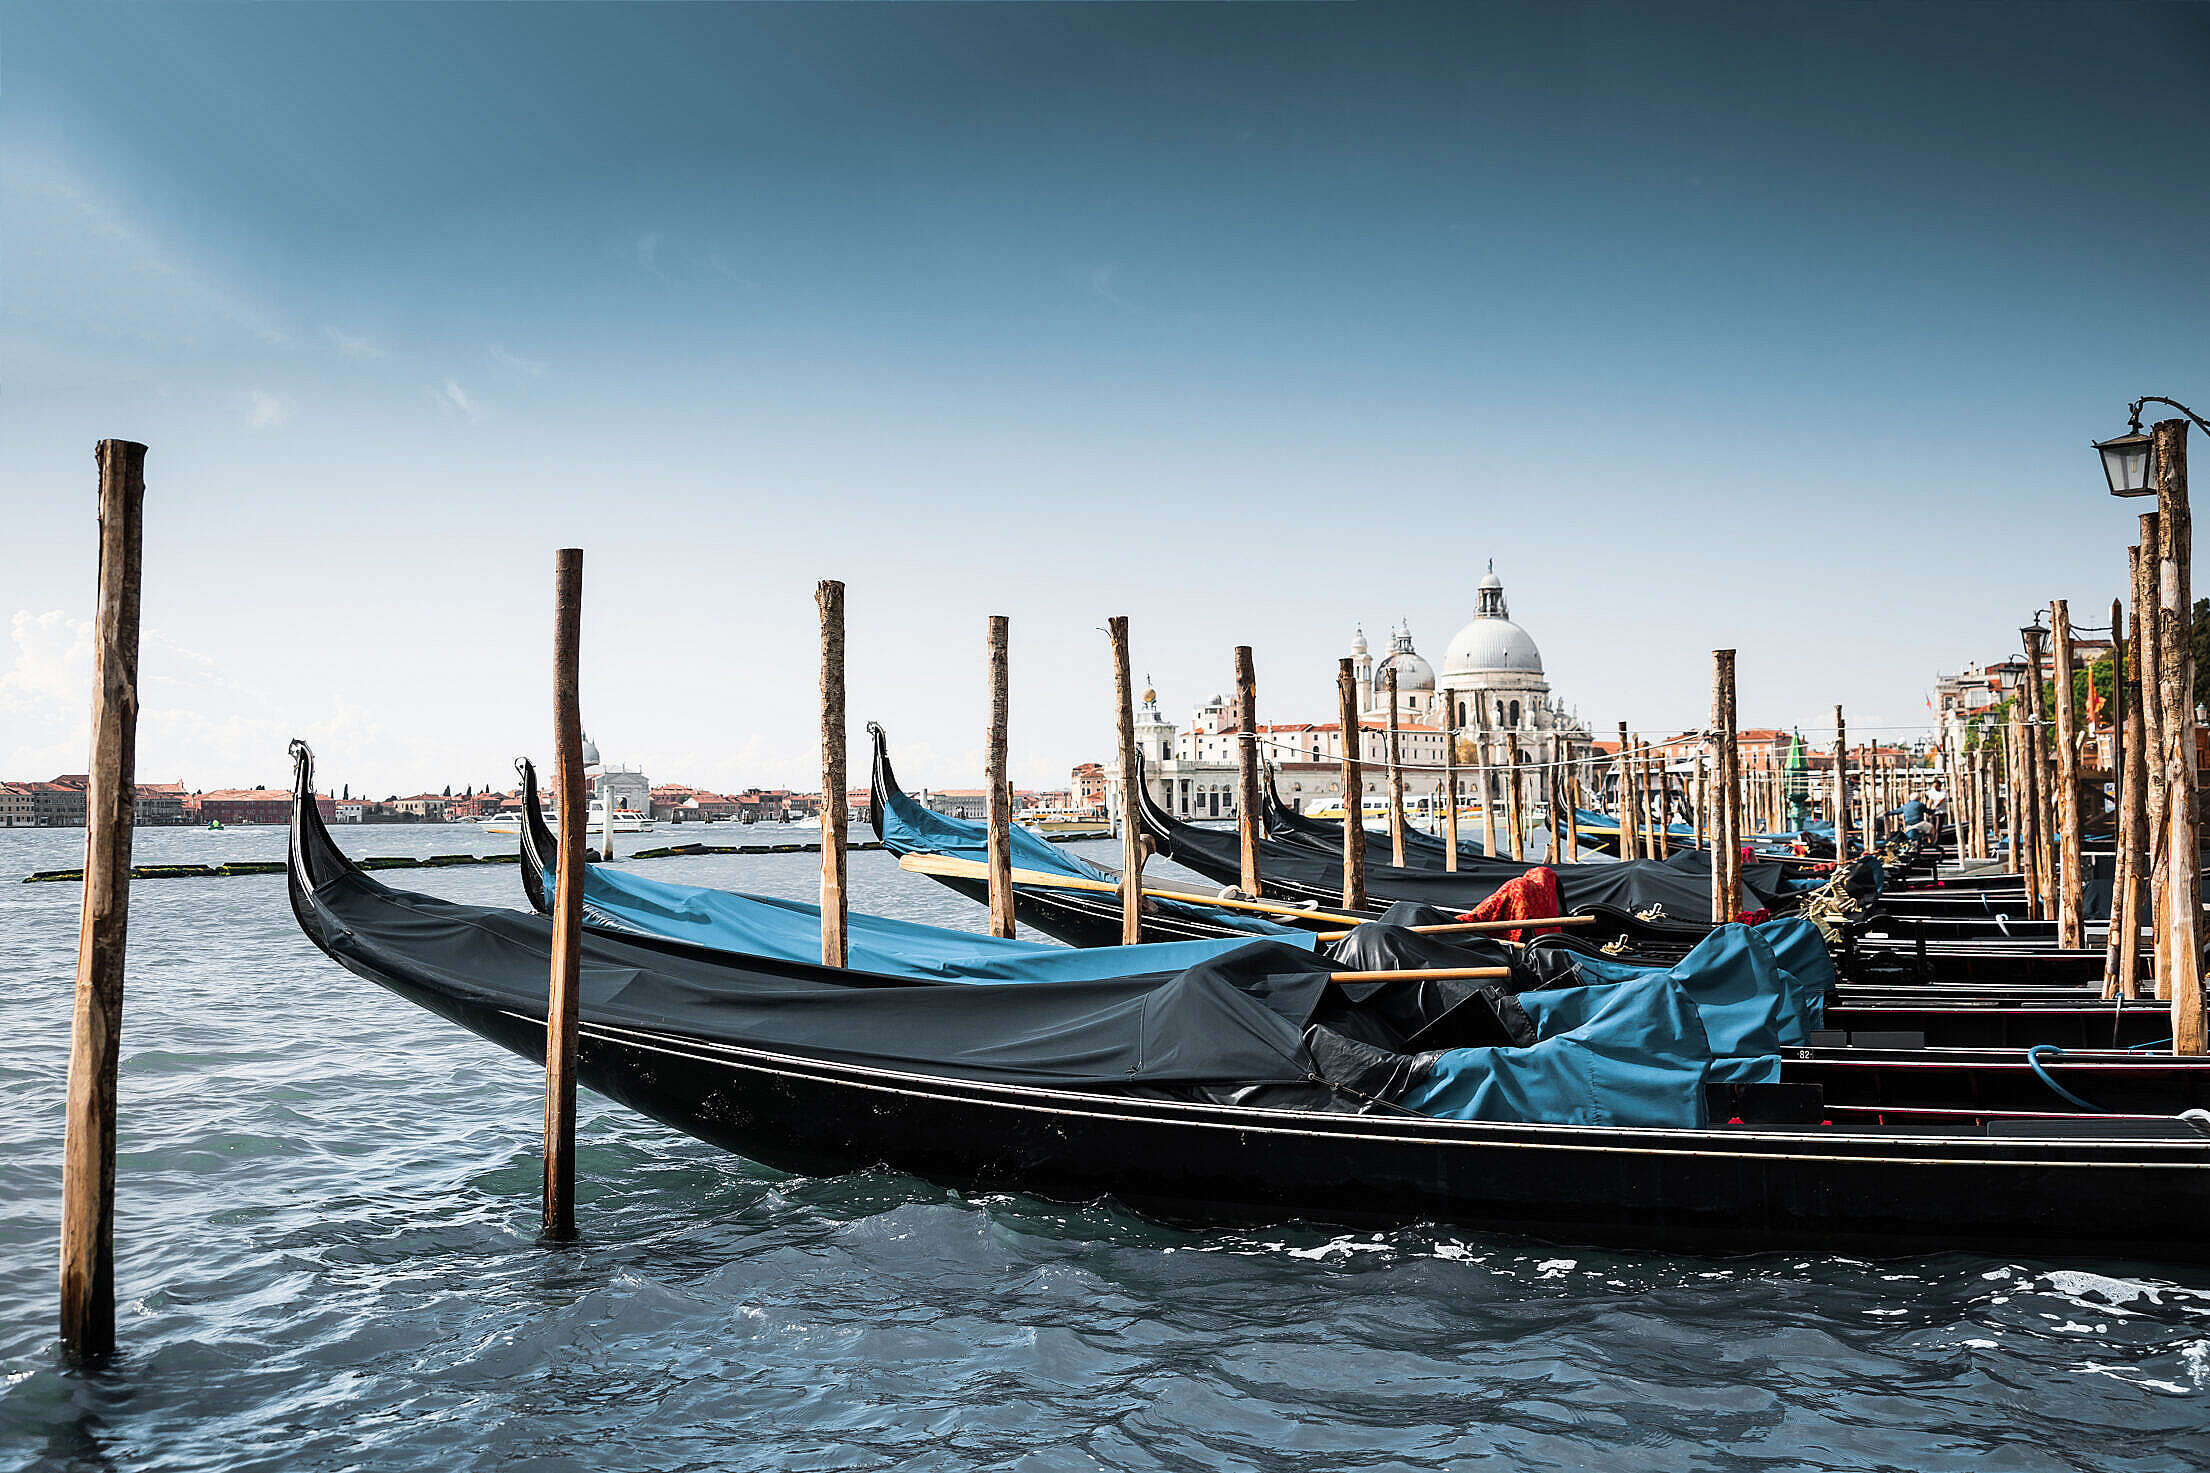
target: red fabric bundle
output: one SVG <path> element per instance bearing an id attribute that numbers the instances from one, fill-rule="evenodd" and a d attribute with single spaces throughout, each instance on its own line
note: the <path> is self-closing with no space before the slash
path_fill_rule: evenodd
<path id="1" fill-rule="evenodd" d="M 1548 866 L 1537 866 L 1502 886 L 1478 907 L 1457 917 L 1460 921 L 1494 921 L 1554 917 L 1562 914 L 1562 903 L 1557 877 Z M 1551 927 L 1515 929 L 1508 933 L 1509 940 L 1520 941 L 1533 934 L 1556 933 L 1563 928 Z"/>

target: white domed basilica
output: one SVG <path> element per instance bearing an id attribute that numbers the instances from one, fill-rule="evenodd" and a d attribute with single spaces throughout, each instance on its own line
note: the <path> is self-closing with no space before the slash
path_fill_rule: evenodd
<path id="1" fill-rule="evenodd" d="M 1392 629 L 1387 649 L 1377 661 L 1361 628 L 1350 644 L 1369 800 L 1383 788 L 1389 673 L 1394 671 L 1407 796 L 1431 810 L 1450 731 L 1457 732 L 1461 762 L 1488 764 L 1491 796 L 1503 798 L 1508 781 L 1503 768 L 1516 741 L 1527 810 L 1537 811 L 1543 764 L 1587 755 L 1591 733 L 1552 696 L 1537 646 L 1525 629 L 1510 619 L 1504 589 L 1492 566 L 1478 584 L 1474 616 L 1449 643 L 1440 672 L 1415 649 L 1408 623 Z M 1231 704 L 1219 693 L 1195 709 L 1187 729 L 1180 729 L 1160 711 L 1154 691 L 1147 689 L 1136 719 L 1136 736 L 1155 800 L 1180 817 L 1211 819 L 1235 816 L 1237 726 Z M 1261 757 L 1274 769 L 1280 798 L 1298 812 L 1340 802 L 1341 728 L 1333 721 L 1261 725 Z M 1472 771 L 1461 774 L 1462 792 L 1479 792 Z M 1109 770 L 1109 791 L 1118 792 L 1116 763 Z"/>
<path id="2" fill-rule="evenodd" d="M 1525 629 L 1510 618 L 1504 589 L 1492 563 L 1478 585 L 1475 616 L 1449 641 L 1439 678 L 1431 665 L 1414 650 L 1408 625 L 1392 631 L 1390 651 L 1376 663 L 1361 630 L 1350 646 L 1362 713 L 1387 718 L 1387 672 L 1396 668 L 1399 719 L 1458 729 L 1463 739 L 1477 744 L 1485 737 L 1498 745 L 1507 734 L 1516 738 L 1524 761 L 1539 763 L 1553 760 L 1566 745 L 1586 746 L 1591 736 L 1552 696 L 1537 646 Z"/>

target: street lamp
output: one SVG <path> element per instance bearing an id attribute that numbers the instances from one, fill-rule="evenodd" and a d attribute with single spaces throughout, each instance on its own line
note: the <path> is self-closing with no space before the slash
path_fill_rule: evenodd
<path id="1" fill-rule="evenodd" d="M 2111 494 L 2116 497 L 2155 496 L 2157 475 L 2152 436 L 2142 432 L 2140 416 L 2143 405 L 2152 401 L 2178 409 L 2206 433 L 2210 433 L 2210 424 L 2185 406 L 2162 396 L 2145 396 L 2129 405 L 2130 428 L 2126 434 L 2092 445 L 2100 454 Z"/>
<path id="2" fill-rule="evenodd" d="M 2141 432 L 2137 419 L 2128 434 L 2093 444 L 2100 454 L 2111 494 L 2117 497 L 2139 497 L 2155 495 L 2152 461 L 2153 437 Z"/>

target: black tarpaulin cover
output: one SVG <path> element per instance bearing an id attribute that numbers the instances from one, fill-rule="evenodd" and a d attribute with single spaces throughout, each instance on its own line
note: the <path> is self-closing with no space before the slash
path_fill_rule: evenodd
<path id="1" fill-rule="evenodd" d="M 866 982 L 857 974 L 765 960 L 747 967 L 694 958 L 587 929 L 583 938 L 581 1005 L 586 1019 L 805 1056 L 987 1080 L 1053 1085 L 1311 1082 L 1318 1073 L 1301 1037 L 1327 990 L 1330 963 L 1265 940 L 1180 973 L 1007 988 Z M 367 972 L 466 1002 L 544 1018 L 551 922 L 543 916 L 463 905 L 385 887 L 349 872 L 317 886 L 304 900 L 332 955 Z"/>
<path id="2" fill-rule="evenodd" d="M 1689 851 L 1662 861 L 1636 861 L 1554 866 L 1567 910 L 1602 904 L 1639 915 L 1656 905 L 1672 920 L 1701 921 L 1710 916 L 1709 851 Z M 1457 872 L 1415 867 L 1368 866 L 1365 872 L 1366 893 L 1376 902 L 1408 901 L 1455 913 L 1472 910 L 1504 884 L 1535 866 L 1508 860 L 1465 855 Z M 1154 808 L 1145 817 L 1168 858 L 1226 884 L 1240 878 L 1239 836 L 1235 832 L 1201 828 L 1169 819 Z M 1296 843 L 1261 839 L 1260 871 L 1262 880 L 1286 881 L 1309 890 L 1327 892 L 1341 886 L 1341 859 Z M 1777 896 L 1759 885 L 1761 866 L 1744 866 L 1744 905 L 1772 906 Z"/>

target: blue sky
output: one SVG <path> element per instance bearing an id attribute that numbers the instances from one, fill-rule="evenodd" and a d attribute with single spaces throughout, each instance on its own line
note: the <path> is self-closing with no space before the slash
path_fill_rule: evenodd
<path id="1" fill-rule="evenodd" d="M 46 776 L 83 765 L 94 550 L 91 444 L 107 434 L 149 442 L 145 776 L 281 782 L 286 736 L 316 740 L 331 778 L 376 791 L 507 779 L 512 753 L 547 749 L 551 549 L 586 547 L 585 719 L 610 755 L 703 784 L 811 783 L 815 579 L 849 583 L 853 719 L 885 722 L 912 782 L 963 786 L 979 775 L 986 615 L 1013 617 L 1015 778 L 1051 784 L 1110 740 L 1105 617 L 1132 616 L 1137 659 L 1175 712 L 1230 681 L 1232 646 L 1255 645 L 1267 720 L 1321 717 L 1351 628 L 1404 618 L 1438 658 L 1492 556 L 1561 693 L 1599 729 L 1677 730 L 1702 720 L 1712 647 L 1740 649 L 1743 723 L 1917 724 L 1934 673 L 2005 652 L 2036 606 L 2065 595 L 2088 625 L 2118 590 L 2135 507 L 2104 497 L 2086 440 L 2115 432 L 2135 394 L 2210 401 L 2210 15 L 2198 6 L 1571 6 L 0 6 L 0 499 L 9 529 L 0 578 L 0 777 Z"/>

